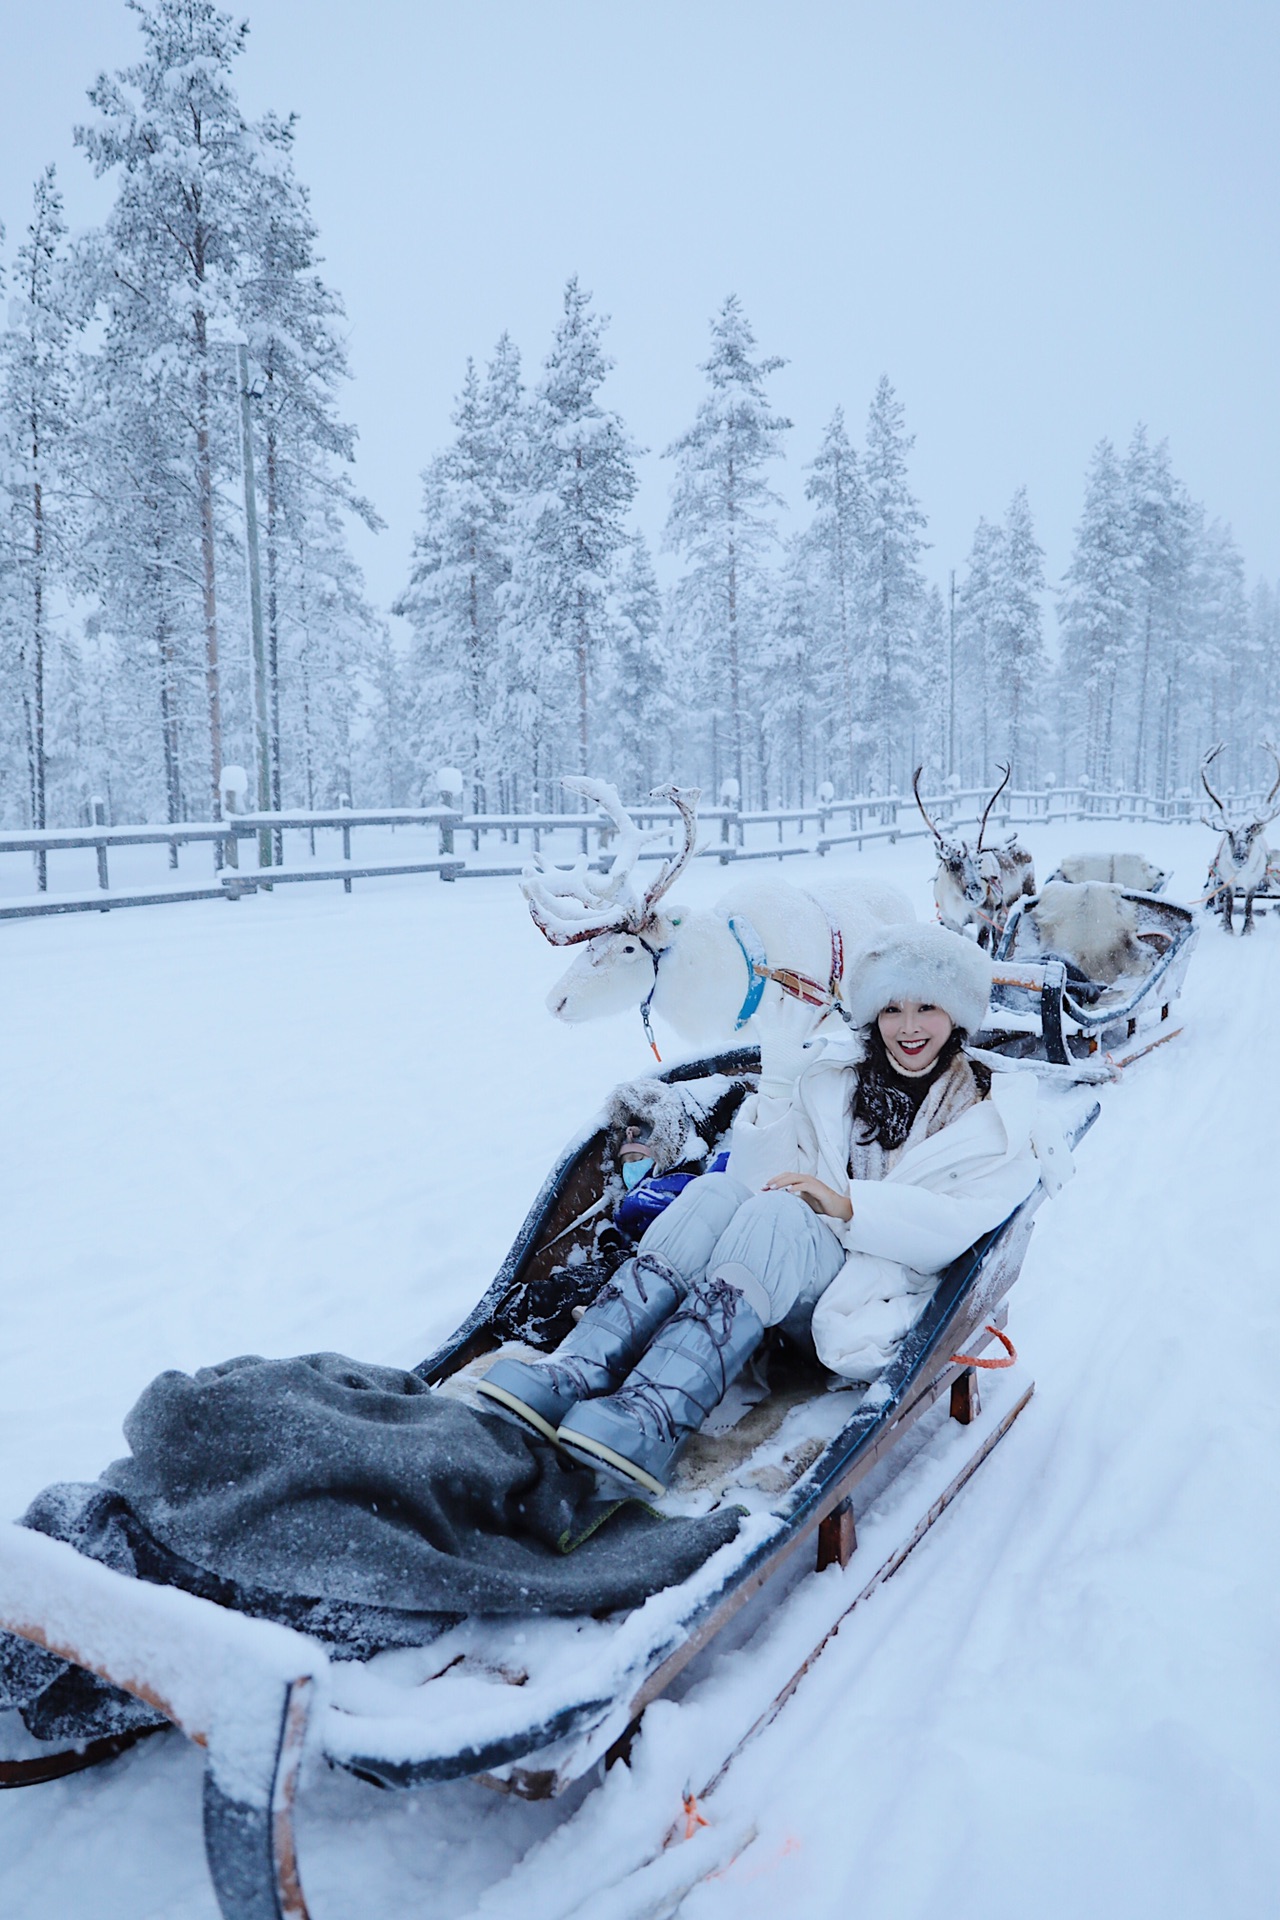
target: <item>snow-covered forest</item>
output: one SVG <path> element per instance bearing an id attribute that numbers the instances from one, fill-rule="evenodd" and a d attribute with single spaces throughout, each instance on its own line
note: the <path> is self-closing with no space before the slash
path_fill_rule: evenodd
<path id="1" fill-rule="evenodd" d="M 1062 780 L 1166 794 L 1191 786 L 1204 748 L 1224 737 L 1223 782 L 1252 785 L 1257 741 L 1280 715 L 1280 585 L 1250 580 L 1231 532 L 1181 481 L 1156 425 L 1094 449 L 1065 577 L 1048 580 L 1025 487 L 997 519 L 978 518 L 967 557 L 939 554 L 911 480 L 912 426 L 889 377 L 873 380 L 862 432 L 836 404 L 817 447 L 796 446 L 769 389 L 782 364 L 732 293 L 711 318 L 701 403 L 664 455 L 670 490 L 661 555 L 638 530 L 637 438 L 609 401 L 608 321 L 575 276 L 541 359 L 528 365 L 508 335 L 462 373 L 448 445 L 426 455 L 419 530 L 394 607 L 372 605 L 347 539 L 352 517 L 379 524 L 356 482 L 342 300 L 317 267 L 317 233 L 285 116 L 244 120 L 233 83 L 245 33 L 208 0 L 145 0 L 137 64 L 94 83 L 76 143 L 116 196 L 103 227 L 71 237 L 53 168 L 38 175 L 30 215 L 12 219 L 3 261 L 7 324 L 0 336 L 0 818 L 8 826 L 74 824 L 98 794 L 114 821 L 202 819 L 216 812 L 219 768 L 241 762 L 258 773 L 252 797 L 274 806 L 401 805 L 434 798 L 441 763 L 463 768 L 472 805 L 490 810 L 556 804 L 563 770 L 604 772 L 633 796 L 669 776 L 719 791 L 734 779 L 745 803 L 796 802 L 829 780 L 839 794 L 902 788 L 920 761 L 928 782 L 979 782 L 1006 759 L 1019 786 Z M 777 482 L 783 459 L 801 461 L 805 506 L 790 515 Z"/>

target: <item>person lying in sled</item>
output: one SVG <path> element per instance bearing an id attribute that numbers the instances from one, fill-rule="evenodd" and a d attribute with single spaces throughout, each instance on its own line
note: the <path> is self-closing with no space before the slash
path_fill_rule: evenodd
<path id="1" fill-rule="evenodd" d="M 1037 1123 L 1035 1082 L 1030 1074 L 993 1073 L 964 1050 L 967 1036 L 985 1020 L 991 981 L 990 962 L 975 944 L 934 924 L 891 927 L 864 945 L 851 964 L 843 995 L 855 1032 L 827 1017 L 815 1033 L 812 1008 L 779 995 L 763 1042 L 759 1091 L 745 1100 L 732 1127 L 728 1168 L 693 1179 L 647 1228 L 636 1249 L 554 1352 L 542 1360 L 498 1360 L 478 1384 L 480 1392 L 582 1460 L 656 1493 L 664 1492 L 681 1450 L 744 1367 L 769 1326 L 811 1337 L 822 1363 L 853 1381 L 874 1379 L 929 1297 L 939 1272 L 1028 1198 L 1042 1174 L 1053 1191 L 1070 1160 L 1060 1135 Z"/>

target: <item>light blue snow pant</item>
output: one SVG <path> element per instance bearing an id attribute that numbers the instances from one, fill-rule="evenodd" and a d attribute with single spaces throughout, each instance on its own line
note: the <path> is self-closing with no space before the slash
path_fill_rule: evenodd
<path id="1" fill-rule="evenodd" d="M 755 1193 L 727 1172 L 704 1175 L 690 1182 L 645 1231 L 639 1248 L 664 1260 L 690 1285 L 704 1276 L 723 1279 L 738 1287 L 765 1326 L 784 1324 L 788 1332 L 806 1333 L 815 1303 L 843 1266 L 845 1253 L 833 1230 L 797 1195 L 781 1191 Z"/>

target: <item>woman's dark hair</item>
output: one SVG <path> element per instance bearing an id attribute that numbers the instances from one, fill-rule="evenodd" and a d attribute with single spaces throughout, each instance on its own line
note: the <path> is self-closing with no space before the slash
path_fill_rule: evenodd
<path id="1" fill-rule="evenodd" d="M 857 1070 L 852 1110 L 854 1123 L 861 1123 L 860 1145 L 876 1141 L 885 1152 L 904 1145 L 922 1101 L 935 1080 L 948 1069 L 961 1052 L 968 1038 L 966 1031 L 955 1026 L 940 1051 L 931 1073 L 913 1085 L 894 1071 L 877 1022 L 873 1021 L 862 1030 L 867 1054 Z M 981 1062 L 971 1063 L 980 1094 L 984 1099 L 990 1091 L 990 1072 Z"/>

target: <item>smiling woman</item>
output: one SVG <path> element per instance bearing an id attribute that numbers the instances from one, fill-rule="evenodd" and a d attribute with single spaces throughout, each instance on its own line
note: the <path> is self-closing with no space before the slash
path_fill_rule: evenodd
<path id="1" fill-rule="evenodd" d="M 682 1451 L 773 1326 L 815 1346 L 820 1360 L 847 1379 L 870 1381 L 880 1373 L 928 1297 L 939 1270 L 1018 1207 L 1039 1179 L 1035 1082 L 1026 1074 L 993 1075 L 963 1045 L 985 1016 L 991 979 L 989 961 L 974 944 L 938 926 L 888 928 L 865 944 L 851 962 L 844 995 L 859 1034 L 837 1025 L 830 1014 L 772 989 L 762 1016 L 760 1091 L 745 1101 L 733 1126 L 727 1170 L 695 1177 L 647 1228 L 636 1250 L 558 1349 L 545 1360 L 498 1360 L 480 1386 L 493 1401 L 601 1472 L 661 1494 Z"/>
<path id="2" fill-rule="evenodd" d="M 954 1023 L 943 1009 L 929 1002 L 919 1002 L 904 998 L 901 1002 L 893 1001 L 883 1008 L 877 1018 L 877 1026 L 893 1065 L 901 1073 L 910 1077 L 922 1077 L 932 1068 L 953 1030 Z"/>

